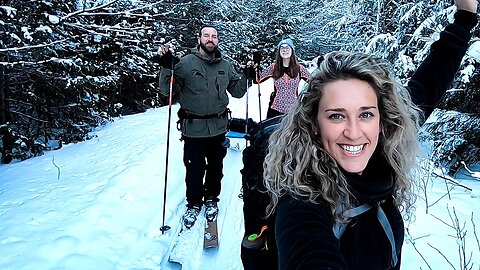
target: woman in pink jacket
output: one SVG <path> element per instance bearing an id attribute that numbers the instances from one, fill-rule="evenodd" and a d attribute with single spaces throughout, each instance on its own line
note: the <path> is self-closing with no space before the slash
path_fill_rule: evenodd
<path id="1" fill-rule="evenodd" d="M 306 81 L 309 79 L 310 75 L 309 71 L 302 65 L 298 63 L 295 53 L 295 47 L 291 39 L 283 39 L 277 46 L 276 61 L 267 68 L 260 72 L 257 82 L 260 83 L 272 77 L 274 81 L 274 91 L 270 97 L 269 108 L 267 112 L 267 118 L 270 118 L 287 113 L 293 104 L 297 101 L 299 84 L 301 79 Z"/>

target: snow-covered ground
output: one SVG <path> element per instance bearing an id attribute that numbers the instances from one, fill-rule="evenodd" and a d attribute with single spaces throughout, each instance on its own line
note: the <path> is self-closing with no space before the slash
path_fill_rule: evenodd
<path id="1" fill-rule="evenodd" d="M 117 270 L 130 269 L 242 269 L 240 257 L 240 244 L 243 234 L 242 200 L 238 197 L 241 185 L 241 152 L 230 149 L 225 160 L 218 226 L 220 242 L 217 249 L 202 250 L 203 219 L 199 220 L 191 230 L 183 234 L 172 252 L 172 246 L 177 240 L 181 216 L 185 209 L 185 199 L 184 168 L 182 160 L 183 143 L 179 141 L 180 134 L 175 128 L 177 105 L 173 105 L 165 221 L 172 228 L 163 235 L 158 228 L 162 226 L 168 108 L 153 109 L 144 113 L 122 117 L 93 132 L 95 138 L 81 143 L 66 145 L 60 150 L 48 152 L 41 156 L 24 161 L 0 166 L 0 257 L 0 270 L 80 269 Z M 467 187 L 453 186 L 437 177 L 426 178 L 427 193 L 420 195 L 415 223 L 409 224 L 407 238 L 403 248 L 402 269 L 464 269 L 462 263 L 476 269 L 480 269 L 480 246 L 478 241 L 480 232 L 480 185 L 477 166 L 471 169 L 477 174 L 476 178 L 466 171 L 462 171 L 461 184 Z M 258 121 L 258 89 L 256 84 L 249 91 L 249 116 Z M 235 117 L 244 118 L 246 99 L 231 99 L 230 107 Z M 272 86 L 271 80 L 261 85 L 262 113 L 264 119 Z M 231 143 L 244 148 L 246 141 L 235 139 Z M 182 263 L 182 268 L 179 264 L 167 262 L 169 257 Z M 428 214 L 423 197 L 428 199 Z"/>

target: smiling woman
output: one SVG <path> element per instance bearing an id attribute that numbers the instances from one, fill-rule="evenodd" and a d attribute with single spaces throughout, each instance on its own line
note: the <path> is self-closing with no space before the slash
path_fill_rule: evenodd
<path id="1" fill-rule="evenodd" d="M 373 89 L 367 82 L 357 79 L 348 79 L 335 81 L 326 85 L 323 92 L 323 96 L 320 101 L 314 131 L 320 134 L 321 141 L 327 153 L 338 162 L 339 166 L 348 172 L 361 174 L 373 154 L 378 142 L 380 130 L 380 115 L 378 111 L 377 98 L 376 94 Z"/>
<path id="2" fill-rule="evenodd" d="M 309 71 L 302 65 L 298 63 L 297 57 L 295 51 L 295 46 L 292 39 L 287 38 L 287 39 L 282 40 L 277 44 L 277 48 L 275 62 L 259 73 L 257 68 L 257 83 L 261 83 L 270 78 L 273 78 L 274 84 L 274 90 L 270 97 L 269 107 L 267 113 L 267 119 L 273 118 L 273 117 L 285 114 L 297 100 L 298 96 L 298 90 L 301 79 L 306 81 L 309 79 L 310 75 Z"/>
<path id="3" fill-rule="evenodd" d="M 391 65 L 385 60 L 361 53 L 333 52 L 326 54 L 315 76 L 310 80 L 308 89 L 299 96 L 297 105 L 285 116 L 277 130 L 271 135 L 268 152 L 264 164 L 265 185 L 271 197 L 270 212 L 276 211 L 275 234 L 278 251 L 278 264 L 280 269 L 400 269 L 401 250 L 404 239 L 404 224 L 400 210 L 404 210 L 404 218 L 410 218 L 414 195 L 411 187 L 415 182 L 411 176 L 415 168 L 418 151 L 417 132 L 422 120 L 422 112 L 428 116 L 451 82 L 468 47 L 471 31 L 477 22 L 476 13 L 477 5 L 476 0 L 455 0 L 458 9 L 453 23 L 447 26 L 440 35 L 440 39 L 432 44 L 430 53 L 411 78 L 406 89 L 392 73 Z M 343 230 L 339 233 L 337 222 Z"/>

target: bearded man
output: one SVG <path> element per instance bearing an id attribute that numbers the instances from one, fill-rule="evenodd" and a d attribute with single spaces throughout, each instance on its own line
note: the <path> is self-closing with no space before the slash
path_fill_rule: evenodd
<path id="1" fill-rule="evenodd" d="M 204 204 L 206 219 L 212 221 L 217 218 L 219 197 L 223 175 L 223 160 L 227 152 L 225 143 L 228 121 L 228 109 L 229 99 L 227 91 L 235 98 L 241 98 L 247 91 L 247 78 L 236 72 L 234 66 L 223 58 L 218 48 L 219 40 L 217 30 L 212 26 L 201 26 L 198 38 L 198 45 L 191 52 L 180 59 L 173 57 L 171 49 L 167 46 L 162 46 L 158 51 L 162 68 L 160 72 L 160 89 L 163 95 L 168 95 L 171 72 L 171 68 L 174 68 L 174 79 L 173 92 L 179 91 L 180 95 L 179 102 L 181 107 L 178 113 L 179 118 L 178 127 L 181 132 L 184 143 L 184 152 L 183 161 L 186 168 L 186 177 L 185 175 L 187 209 L 183 217 L 184 227 L 189 228 L 193 226 Z"/>

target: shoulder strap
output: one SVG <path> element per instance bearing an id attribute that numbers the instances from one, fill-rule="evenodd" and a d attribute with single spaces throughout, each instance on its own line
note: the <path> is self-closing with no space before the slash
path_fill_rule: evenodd
<path id="1" fill-rule="evenodd" d="M 392 266 L 396 265 L 398 261 L 396 250 L 395 240 L 391 226 L 383 210 L 380 206 L 380 203 L 377 203 L 377 217 L 384 230 L 391 245 L 392 259 Z"/>
<path id="2" fill-rule="evenodd" d="M 380 202 L 376 203 L 377 217 L 389 241 L 391 246 L 392 260 L 391 264 L 394 266 L 398 263 L 398 257 L 397 257 L 395 241 L 392 228 L 383 210 L 380 206 Z M 372 205 L 366 203 L 351 209 L 344 211 L 342 215 L 347 218 L 352 218 L 360 215 L 366 212 L 372 208 Z M 344 233 L 348 223 L 342 223 L 336 222 L 333 226 L 333 231 L 336 238 L 340 240 Z"/>
<path id="3" fill-rule="evenodd" d="M 351 209 L 344 211 L 342 215 L 347 218 L 352 218 L 364 213 L 372 208 L 373 207 L 369 204 L 366 203 Z M 346 223 L 342 223 L 336 222 L 333 227 L 333 230 L 335 235 L 337 239 L 341 239 L 346 228 L 348 224 Z"/>

